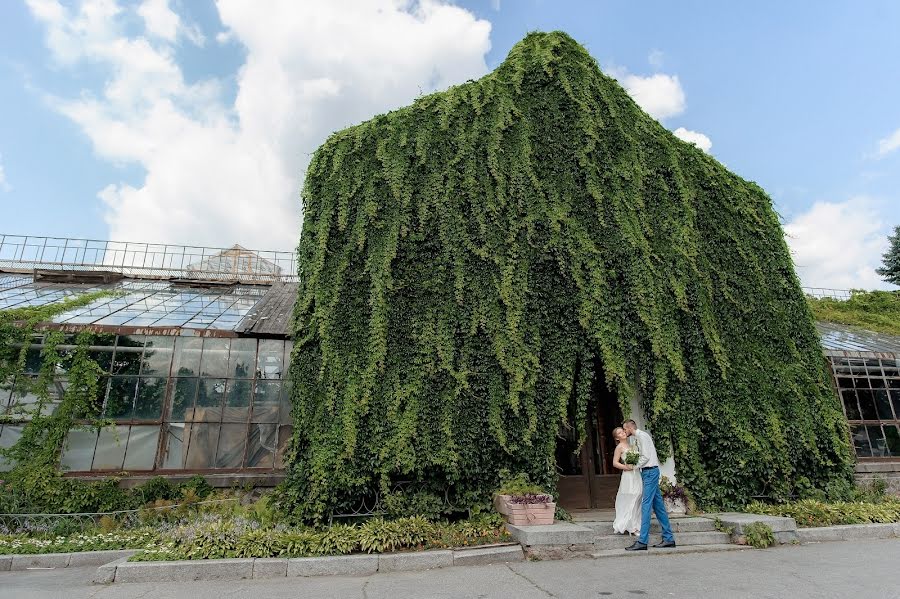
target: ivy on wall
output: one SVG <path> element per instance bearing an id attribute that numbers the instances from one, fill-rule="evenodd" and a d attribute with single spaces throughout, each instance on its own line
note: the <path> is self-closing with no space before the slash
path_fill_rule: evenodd
<path id="1" fill-rule="evenodd" d="M 36 326 L 51 321 L 54 316 L 88 304 L 112 293 L 104 291 L 83 294 L 57 303 L 0 311 L 0 382 L 13 383 L 17 396 L 32 395 L 37 401 L 24 406 L 14 405 L 10 414 L 0 416 L 5 422 L 18 423 L 25 419 L 21 437 L 10 447 L 0 450 L 0 454 L 13 465 L 12 470 L 2 476 L 14 490 L 16 503 L 33 510 L 51 506 L 56 509 L 75 499 L 73 491 L 77 485 L 75 481 L 63 483 L 58 471 L 59 457 L 69 431 L 77 420 L 94 420 L 98 426 L 102 397 L 98 387 L 102 370 L 90 356 L 88 347 L 97 340 L 97 334 L 83 332 L 76 335 L 73 343 L 68 342 L 65 350 L 60 348 L 66 341 L 66 335 L 59 331 L 45 331 L 41 352 L 40 369 L 36 377 L 24 376 L 26 361 Z M 66 371 L 67 383 L 61 397 L 54 397 L 51 390 L 60 369 Z M 54 399 L 59 403 L 49 410 Z"/>
<path id="2" fill-rule="evenodd" d="M 815 330 L 769 197 L 756 185 L 729 172 L 713 158 L 677 138 L 641 110 L 615 81 L 602 74 L 588 52 L 564 33 L 528 34 L 493 73 L 332 135 L 313 155 L 303 189 L 304 223 L 298 250 L 301 285 L 295 314 L 293 463 L 279 500 L 299 517 L 316 521 L 405 480 L 460 505 L 485 497 L 497 483 L 499 470 L 521 471 L 550 488 L 555 482 L 556 438 L 571 400 L 585 413 L 597 358 L 626 415 L 630 397 L 636 393 L 661 450 L 675 453 L 679 479 L 703 506 L 738 506 L 754 495 L 788 496 L 799 479 L 821 486 L 849 481 L 851 459 L 846 424 L 831 386 Z"/>

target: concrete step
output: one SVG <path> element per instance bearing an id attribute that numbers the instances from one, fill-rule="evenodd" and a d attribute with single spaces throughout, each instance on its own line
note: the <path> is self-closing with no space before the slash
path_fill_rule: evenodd
<path id="1" fill-rule="evenodd" d="M 709 532 L 695 532 L 675 533 L 676 544 L 680 546 L 704 545 L 719 544 L 729 544 L 731 540 L 729 535 L 725 533 L 714 531 Z M 594 539 L 594 547 L 596 550 L 619 549 L 629 546 L 636 540 L 636 537 L 625 535 L 597 535 Z M 661 536 L 658 534 L 650 534 L 650 546 L 661 541 Z"/>
<path id="2" fill-rule="evenodd" d="M 685 517 L 681 518 L 673 518 L 670 521 L 674 533 L 699 532 L 712 532 L 716 531 L 713 520 L 707 518 L 697 517 Z M 615 534 L 613 529 L 612 522 L 579 522 L 578 524 L 591 528 L 601 535 L 610 535 Z M 651 522 L 651 533 L 658 533 L 662 530 L 655 518 Z"/>
<path id="3" fill-rule="evenodd" d="M 724 551 L 741 551 L 752 550 L 747 547 L 733 544 L 708 544 L 706 545 L 680 545 L 675 548 L 665 549 L 656 549 L 650 548 L 646 551 L 626 551 L 623 549 L 610 549 L 597 551 L 590 555 L 594 558 L 634 557 L 641 556 L 646 557 L 650 556 L 673 555 L 695 553 L 717 552 Z"/>

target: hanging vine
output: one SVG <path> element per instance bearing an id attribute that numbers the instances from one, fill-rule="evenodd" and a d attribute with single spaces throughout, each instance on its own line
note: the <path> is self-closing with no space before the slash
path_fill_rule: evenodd
<path id="1" fill-rule="evenodd" d="M 64 350 L 59 348 L 67 339 L 61 331 L 45 331 L 40 352 L 40 368 L 36 376 L 25 376 L 26 363 L 36 329 L 41 324 L 51 321 L 54 316 L 91 303 L 102 297 L 111 296 L 112 292 L 100 291 L 84 294 L 55 303 L 0 311 L 0 381 L 13 386 L 14 397 L 33 396 L 37 401 L 24 405 L 13 405 L 10 413 L 0 417 L 2 422 L 23 425 L 21 437 L 12 446 L 0 450 L 0 454 L 13 468 L 2 476 L 14 491 L 16 503 L 36 510 L 46 505 L 59 509 L 71 496 L 77 481 L 62 482 L 58 468 L 59 457 L 69 431 L 77 420 L 93 420 L 97 426 L 104 424 L 99 420 L 102 396 L 99 384 L 102 370 L 89 354 L 89 346 L 96 342 L 97 334 L 81 331 Z M 65 370 L 67 382 L 63 394 L 54 397 L 53 389 L 60 370 Z"/>
<path id="2" fill-rule="evenodd" d="M 298 252 L 302 284 L 295 314 L 293 464 L 280 501 L 300 517 L 315 521 L 401 481 L 412 481 L 461 505 L 490 493 L 501 469 L 524 472 L 548 487 L 554 485 L 556 436 L 573 396 L 583 414 L 589 396 L 595 356 L 626 413 L 635 392 L 661 449 L 675 453 L 679 479 L 703 505 L 735 506 L 755 495 L 787 496 L 801 478 L 820 486 L 849 480 L 851 459 L 846 424 L 830 383 L 811 317 L 768 195 L 649 118 L 614 80 L 602 74 L 591 56 L 566 34 L 528 34 L 493 73 L 332 135 L 313 155 L 303 189 L 304 221 Z"/>

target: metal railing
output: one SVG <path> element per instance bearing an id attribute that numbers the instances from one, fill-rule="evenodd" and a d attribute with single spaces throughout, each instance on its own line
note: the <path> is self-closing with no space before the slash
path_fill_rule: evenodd
<path id="1" fill-rule="evenodd" d="M 0 271 L 27 274 L 42 270 L 112 272 L 131 278 L 164 280 L 179 279 L 207 281 L 260 283 L 298 281 L 296 258 L 293 252 L 249 250 L 237 245 L 230 248 L 223 248 L 68 238 L 26 236 L 0 234 Z"/>
<path id="2" fill-rule="evenodd" d="M 852 294 L 851 290 L 845 289 L 820 288 L 816 287 L 803 287 L 802 290 L 808 296 L 818 299 L 827 298 L 831 298 L 839 300 L 847 300 L 851 299 Z"/>
<path id="3" fill-rule="evenodd" d="M 191 511 L 195 512 L 213 506 L 236 502 L 237 498 L 216 499 L 195 502 L 160 506 L 150 505 L 136 509 L 86 513 L 0 513 L 0 532 L 10 533 L 35 532 L 48 533 L 62 525 L 69 530 L 87 530 L 100 524 L 102 517 L 113 518 L 119 526 L 126 528 L 135 527 L 144 522 L 151 522 L 156 518 L 170 514 L 182 516 Z"/>

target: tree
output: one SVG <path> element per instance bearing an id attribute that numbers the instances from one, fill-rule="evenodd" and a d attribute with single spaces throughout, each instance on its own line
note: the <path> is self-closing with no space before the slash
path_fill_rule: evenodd
<path id="1" fill-rule="evenodd" d="M 887 251 L 883 256 L 883 266 L 875 271 L 882 276 L 885 281 L 900 286 L 900 225 L 894 227 L 894 234 L 887 237 L 890 245 Z"/>

